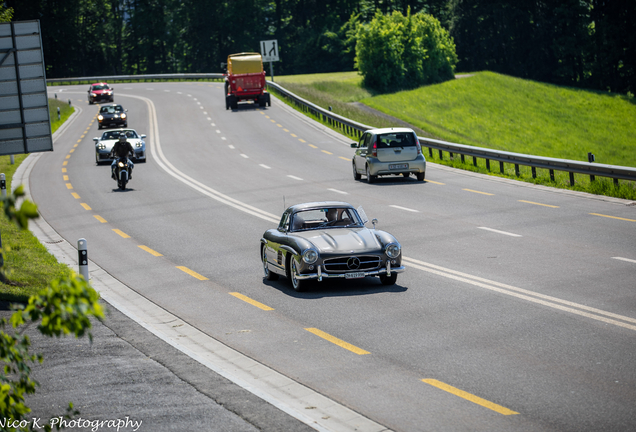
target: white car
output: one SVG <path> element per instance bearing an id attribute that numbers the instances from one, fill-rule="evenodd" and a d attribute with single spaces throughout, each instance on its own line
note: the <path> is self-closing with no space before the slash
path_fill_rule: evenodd
<path id="1" fill-rule="evenodd" d="M 418 181 L 425 181 L 426 161 L 417 136 L 414 131 L 408 128 L 386 128 L 368 130 L 364 133 L 358 143 L 352 143 L 351 147 L 357 149 L 352 161 L 353 176 L 355 180 L 360 180 L 362 175 L 366 176 L 368 183 L 373 183 L 378 176 L 393 175 L 401 175 L 405 177 L 415 174 Z"/>
<path id="2" fill-rule="evenodd" d="M 101 163 L 111 162 L 115 159 L 110 156 L 110 153 L 114 145 L 119 139 L 120 133 L 125 133 L 127 140 L 132 146 L 135 153 L 134 162 L 138 161 L 142 162 L 146 162 L 146 148 L 144 139 L 146 138 L 146 134 L 138 135 L 134 129 L 113 129 L 103 133 L 101 137 L 92 138 L 95 143 L 95 160 L 98 165 Z"/>

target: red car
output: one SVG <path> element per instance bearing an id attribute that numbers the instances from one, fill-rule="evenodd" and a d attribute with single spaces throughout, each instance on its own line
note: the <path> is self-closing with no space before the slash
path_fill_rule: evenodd
<path id="1" fill-rule="evenodd" d="M 88 91 L 88 97 L 89 105 L 99 101 L 103 101 L 114 102 L 114 91 L 105 81 L 100 83 L 95 83 L 91 85 Z"/>

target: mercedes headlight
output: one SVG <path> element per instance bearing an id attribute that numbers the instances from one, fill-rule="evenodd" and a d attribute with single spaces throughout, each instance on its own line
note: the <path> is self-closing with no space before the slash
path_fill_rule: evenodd
<path id="1" fill-rule="evenodd" d="M 394 243 L 391 243 L 386 246 L 385 251 L 386 255 L 390 258 L 393 259 L 397 258 L 400 254 L 400 246 Z"/>
<path id="2" fill-rule="evenodd" d="M 142 147 L 142 143 L 141 141 L 137 141 L 139 142 L 135 142 L 137 143 L 135 144 L 137 148 L 141 148 Z"/>
<path id="3" fill-rule="evenodd" d="M 101 143 L 98 144 L 98 149 L 102 150 L 106 149 L 106 148 L 105 144 Z"/>
<path id="4" fill-rule="evenodd" d="M 302 257 L 303 261 L 308 264 L 310 265 L 314 263 L 318 260 L 318 252 L 312 249 L 308 249 L 303 252 Z"/>

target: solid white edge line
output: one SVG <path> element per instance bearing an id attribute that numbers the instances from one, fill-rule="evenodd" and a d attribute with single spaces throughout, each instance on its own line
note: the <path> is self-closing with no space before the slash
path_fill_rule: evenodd
<path id="1" fill-rule="evenodd" d="M 148 139 L 152 156 L 160 167 L 167 173 L 176 179 L 207 196 L 241 211 L 271 222 L 277 224 L 280 218 L 277 216 L 237 200 L 219 192 L 196 180 L 181 172 L 168 161 L 161 148 L 158 130 L 158 125 L 154 105 L 150 99 L 144 97 L 133 95 L 126 96 L 143 100 L 147 104 L 150 115 L 150 126 L 152 134 Z"/>
<path id="2" fill-rule="evenodd" d="M 559 303 L 574 308 L 632 323 L 636 324 L 636 319 L 565 300 L 524 289 L 501 283 L 439 266 L 411 258 L 402 257 L 406 264 L 425 271 L 429 271 L 442 276 L 462 281 L 506 294 L 517 296 L 514 292 L 523 294 L 525 298 L 534 301 L 531 297 L 545 300 L 544 304 L 551 307 L 558 307 L 553 303 Z M 636 330 L 636 326 L 630 326 L 629 328 Z M 616 324 L 616 321 L 610 320 L 612 324 Z M 500 290 L 494 287 L 500 287 Z"/>
<path id="3" fill-rule="evenodd" d="M 490 231 L 496 233 L 505 235 L 513 237 L 522 237 L 522 235 L 512 233 L 504 231 L 498 230 L 492 228 L 484 227 L 476 227 L 479 229 Z"/>

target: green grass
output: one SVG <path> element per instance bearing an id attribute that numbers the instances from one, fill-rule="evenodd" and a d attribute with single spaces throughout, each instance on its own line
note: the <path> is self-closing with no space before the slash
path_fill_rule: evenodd
<path id="1" fill-rule="evenodd" d="M 362 102 L 375 109 L 394 115 L 447 141 L 540 156 L 578 160 L 587 160 L 587 152 L 595 153 L 597 163 L 636 167 L 636 140 L 633 135 L 636 124 L 636 105 L 634 100 L 621 95 L 595 92 L 563 87 L 514 78 L 489 72 L 481 72 L 473 76 L 410 91 L 364 98 Z"/>
<path id="2" fill-rule="evenodd" d="M 29 231 L 22 231 L 2 214 L 0 218 L 0 233 L 2 240 L 5 273 L 11 284 L 0 283 L 0 300 L 19 302 L 24 302 L 31 296 L 47 286 L 51 280 L 71 273 L 70 267 L 59 263 Z M 65 103 L 54 100 L 49 100 L 53 132 L 54 132 L 75 109 Z M 18 166 L 28 155 L 14 155 L 15 164 L 11 164 L 9 156 L 0 156 L 0 172 L 5 174 L 7 183 L 7 191 L 11 191 L 11 180 Z M 59 103 L 62 114 L 62 121 L 57 121 L 57 107 Z"/>
<path id="3" fill-rule="evenodd" d="M 54 133 L 68 118 L 74 111 L 74 107 L 68 104 L 68 102 L 57 99 L 49 99 L 49 112 L 50 116 L 52 133 Z M 57 108 L 60 107 L 60 120 L 58 120 Z"/>
<path id="4" fill-rule="evenodd" d="M 399 126 L 389 115 L 412 126 L 419 136 L 437 138 L 452 142 L 539 156 L 586 161 L 588 151 L 595 154 L 597 163 L 636 167 L 636 140 L 632 132 L 636 129 L 636 100 L 632 97 L 550 85 L 487 72 L 474 73 L 469 77 L 407 91 L 378 95 L 361 87 L 362 78 L 355 72 L 278 77 L 276 81 L 292 92 L 324 108 L 332 107 L 335 113 L 374 127 Z M 533 179 L 530 168 L 521 167 L 520 177 L 515 176 L 514 166 L 506 165 L 502 176 L 497 162 L 488 171 L 485 160 L 479 160 L 476 168 L 468 158 L 465 163 L 446 154 L 441 159 L 436 151 L 432 157 L 427 153 L 429 161 L 488 174 L 514 178 L 540 184 L 636 200 L 636 185 L 632 182 L 620 181 L 616 187 L 612 180 L 599 178 L 591 182 L 589 176 L 575 174 L 575 186 L 570 186 L 568 173 L 555 172 L 555 181 L 551 180 L 547 171 L 537 169 L 537 177 Z M 369 112 L 359 105 L 362 104 L 387 115 Z"/>

